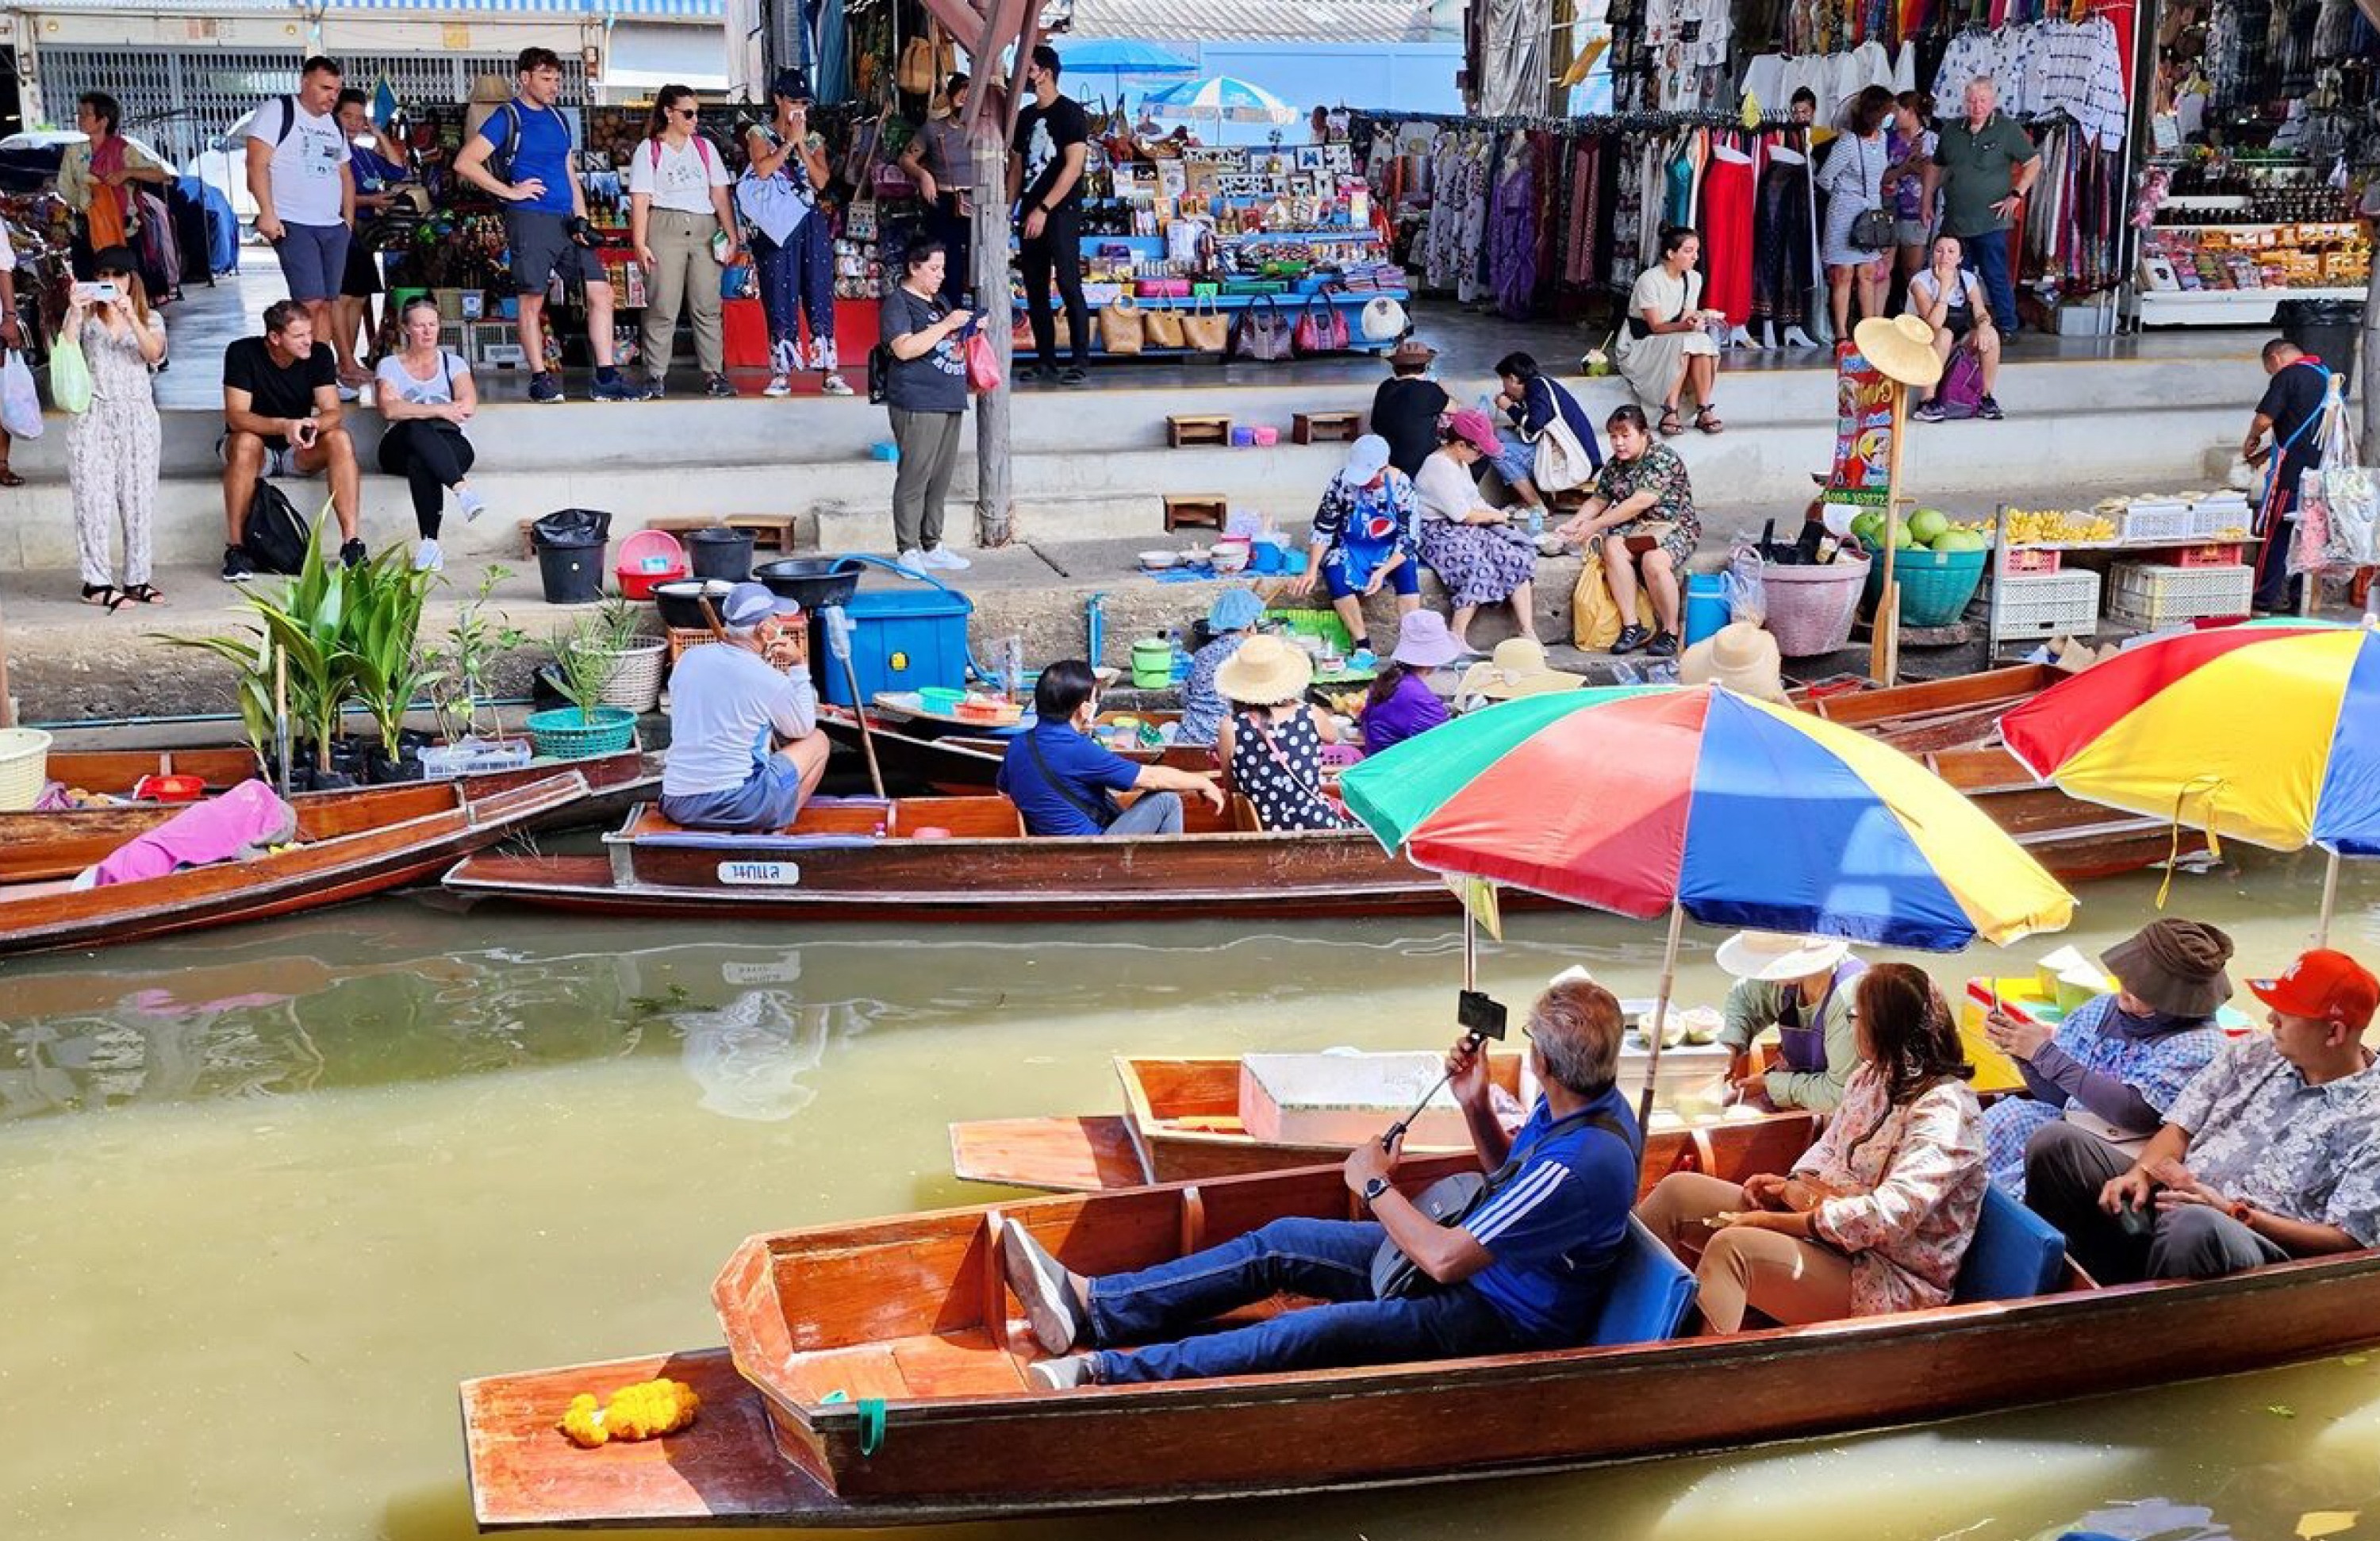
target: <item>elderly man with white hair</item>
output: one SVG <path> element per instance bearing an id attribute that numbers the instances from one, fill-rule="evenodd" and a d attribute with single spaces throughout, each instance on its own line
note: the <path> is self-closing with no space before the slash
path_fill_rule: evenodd
<path id="1" fill-rule="evenodd" d="M 831 747 L 818 729 L 816 694 L 805 672 L 781 673 L 765 659 L 763 627 L 774 617 L 797 608 L 758 582 L 735 585 L 719 608 L 727 640 L 688 649 L 672 674 L 670 710 L 672 739 L 663 776 L 660 809 L 674 824 L 708 830 L 765 831 L 786 828 L 820 783 Z"/>
<path id="2" fill-rule="evenodd" d="M 2000 337 L 2013 337 L 2018 329 L 2010 239 L 2012 224 L 2041 169 L 2036 148 L 2021 125 L 1997 110 L 1997 88 L 1990 77 L 1978 76 L 1965 87 L 1963 116 L 1941 124 L 1932 164 L 1926 168 L 1920 207 L 1931 209 L 1937 187 L 1942 193 L 1940 234 L 1957 237 L 1963 247 L 1963 265 L 1979 274 Z"/>

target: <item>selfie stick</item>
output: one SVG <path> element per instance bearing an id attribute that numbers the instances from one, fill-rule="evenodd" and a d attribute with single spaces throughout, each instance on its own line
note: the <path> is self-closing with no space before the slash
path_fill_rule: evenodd
<path id="1" fill-rule="evenodd" d="M 1393 1149 L 1395 1142 L 1403 1135 L 1410 1124 L 1421 1115 L 1441 1089 L 1451 1081 L 1453 1072 L 1450 1069 L 1444 1073 L 1409 1113 L 1391 1125 L 1380 1138 L 1383 1150 Z M 1463 1042 L 1467 1050 L 1476 1050 L 1484 1043 L 1487 1034 L 1475 1029 L 1466 1033 Z"/>

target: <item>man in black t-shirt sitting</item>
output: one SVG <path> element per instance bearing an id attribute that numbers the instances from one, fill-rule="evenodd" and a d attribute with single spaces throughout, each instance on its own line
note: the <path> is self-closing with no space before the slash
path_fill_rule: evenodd
<path id="1" fill-rule="evenodd" d="M 359 535 L 360 466 L 344 423 L 331 347 L 317 342 L 307 309 L 292 299 L 270 305 L 264 312 L 265 335 L 237 340 L 225 349 L 223 378 L 225 430 L 217 449 L 223 462 L 227 544 L 222 576 L 226 582 L 241 582 L 254 575 L 242 545 L 246 518 L 258 479 L 267 476 L 310 477 L 327 470 L 332 500 L 343 539 L 341 560 L 349 567 L 360 564 L 368 553 Z"/>
<path id="2" fill-rule="evenodd" d="M 1091 320 L 1084 295 L 1080 266 L 1080 208 L 1087 153 L 1088 118 L 1078 102 L 1059 93 L 1060 56 L 1045 43 L 1034 49 L 1025 80 L 1034 98 L 1020 114 L 1012 144 L 1007 192 L 1019 212 L 1019 265 L 1036 350 L 1038 378 L 1073 385 L 1086 382 Z M 1055 362 L 1055 323 L 1050 294 L 1052 278 L 1066 308 L 1072 363 L 1060 374 Z"/>
<path id="3" fill-rule="evenodd" d="M 2260 613 L 2293 613 L 2299 606 L 2302 580 L 2288 574 L 2288 552 L 2296 522 L 2301 475 L 2322 467 L 2324 447 L 2319 419 L 2326 398 L 2330 372 L 2321 360 L 2283 338 L 2265 343 L 2261 355 L 2270 382 L 2258 405 L 2240 455 L 2252 467 L 2271 458 L 2266 494 L 2257 512 L 2253 532 L 2263 540 L 2257 554 L 2253 609 Z"/>

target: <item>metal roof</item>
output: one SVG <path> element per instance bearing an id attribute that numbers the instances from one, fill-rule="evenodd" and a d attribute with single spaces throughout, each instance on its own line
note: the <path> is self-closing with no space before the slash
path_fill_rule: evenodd
<path id="1" fill-rule="evenodd" d="M 1073 0 L 1070 35 L 1084 38 L 1130 38 L 1152 40 L 1243 40 L 1331 42 L 1422 42 L 1433 40 L 1429 0 Z"/>

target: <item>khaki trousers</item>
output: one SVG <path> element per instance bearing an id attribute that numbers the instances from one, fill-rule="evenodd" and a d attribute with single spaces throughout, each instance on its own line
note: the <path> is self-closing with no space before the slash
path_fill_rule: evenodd
<path id="1" fill-rule="evenodd" d="M 1790 1325 L 1840 1319 L 1851 1315 L 1852 1267 L 1847 1256 L 1830 1248 L 1764 1230 L 1740 1226 L 1713 1230 L 1704 1222 L 1716 1213 L 1746 1211 L 1754 1207 L 1740 1185 L 1698 1173 L 1672 1172 L 1638 1206 L 1637 1218 L 1683 1262 L 1696 1269 L 1700 1308 L 1711 1333 L 1727 1334 L 1741 1330 L 1747 1304 L 1778 1322 Z"/>
<path id="2" fill-rule="evenodd" d="M 642 343 L 647 370 L 657 382 L 666 374 L 673 358 L 675 330 L 681 312 L 690 309 L 698 365 L 707 376 L 724 373 L 720 265 L 711 254 L 710 240 L 719 227 L 716 215 L 655 208 L 649 211 L 647 239 L 655 258 L 650 292 L 642 324 Z"/>

